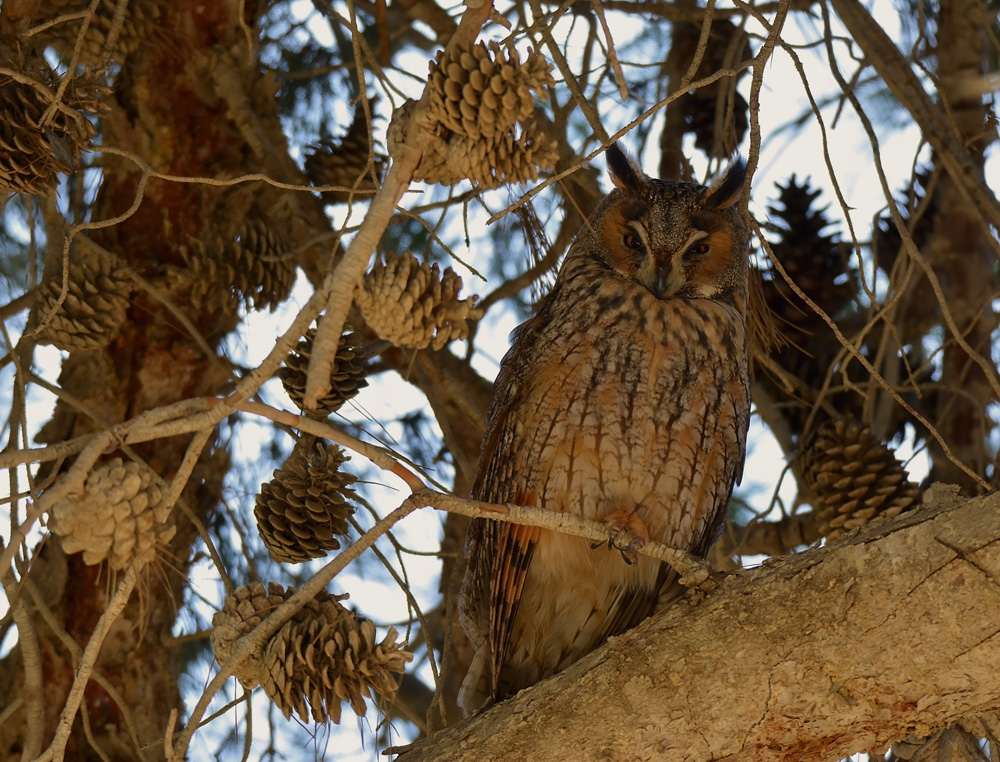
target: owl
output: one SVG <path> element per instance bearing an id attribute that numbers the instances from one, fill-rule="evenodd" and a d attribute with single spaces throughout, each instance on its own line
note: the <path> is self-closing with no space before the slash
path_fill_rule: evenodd
<path id="1" fill-rule="evenodd" d="M 610 546 L 544 529 L 480 519 L 472 522 L 467 542 L 469 565 L 460 596 L 460 618 L 476 652 L 458 701 L 469 715 L 567 667 L 609 638 L 630 628 L 684 592 L 670 566 L 636 552 L 650 539 L 703 557 L 720 532 L 734 485 L 742 473 L 750 407 L 746 325 L 749 235 L 737 207 L 746 179 L 746 164 L 737 158 L 709 187 L 650 178 L 615 144 L 606 155 L 614 189 L 598 206 L 575 239 L 547 296 L 540 302 L 534 316 L 514 331 L 512 345 L 500 365 L 472 497 L 569 513 L 604 523 L 609 528 Z"/>

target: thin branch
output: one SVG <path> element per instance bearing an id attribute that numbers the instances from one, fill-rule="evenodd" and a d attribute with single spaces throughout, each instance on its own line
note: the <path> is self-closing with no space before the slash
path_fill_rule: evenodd
<path id="1" fill-rule="evenodd" d="M 428 119 L 429 89 L 425 88 L 422 98 L 409 109 L 398 109 L 392 120 L 402 119 L 406 123 L 395 125 L 394 134 L 402 136 L 402 144 L 390 145 L 393 160 L 386 179 L 373 200 L 364 221 L 334 270 L 326 278 L 323 289 L 328 295 L 324 320 L 319 323 L 312 350 L 303 402 L 307 409 L 313 409 L 330 390 L 330 374 L 346 317 L 351 305 L 356 284 L 360 281 L 378 241 L 384 233 L 398 202 L 407 188 L 422 156 L 422 146 L 430 129 Z M 467 7 L 456 32 L 446 47 L 446 53 L 462 46 L 471 46 L 493 9 L 493 2 L 488 1 Z"/>
<path id="2" fill-rule="evenodd" d="M 357 558 L 390 528 L 408 515 L 421 507 L 415 496 L 410 496 L 396 509 L 374 526 L 354 543 L 345 549 L 321 569 L 293 595 L 269 614 L 258 626 L 235 642 L 231 651 L 231 656 L 209 683 L 191 712 L 187 724 L 176 740 L 171 743 L 174 727 L 173 722 L 168 725 L 165 741 L 175 759 L 185 759 L 193 733 L 202 725 L 201 718 L 215 694 L 220 690 L 242 661 L 258 648 L 301 608 L 327 586 L 331 580 L 351 562 Z"/>
<path id="3" fill-rule="evenodd" d="M 74 720 L 104 641 L 111 627 L 125 607 L 138 579 L 139 571 L 134 563 L 128 567 L 115 593 L 102 614 L 93 631 L 75 673 L 74 680 L 60 716 L 53 741 L 45 752 L 37 758 L 37 762 L 47 762 L 62 759 L 71 733 Z"/>

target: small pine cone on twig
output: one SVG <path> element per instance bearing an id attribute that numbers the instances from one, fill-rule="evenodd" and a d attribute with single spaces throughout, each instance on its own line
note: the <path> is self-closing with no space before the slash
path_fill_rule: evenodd
<path id="1" fill-rule="evenodd" d="M 248 586 L 237 587 L 225 600 L 222 609 L 214 614 L 212 621 L 213 628 L 210 638 L 216 658 L 220 665 L 226 664 L 230 658 L 236 641 L 254 629 L 276 608 L 286 601 L 295 590 L 291 588 L 287 593 L 282 586 L 276 583 L 269 583 L 267 589 L 259 582 L 253 582 Z M 233 673 L 248 690 L 254 688 L 260 681 L 265 646 L 261 644 L 241 662 Z"/>
<path id="2" fill-rule="evenodd" d="M 550 66 L 541 54 L 531 50 L 523 63 L 515 48 L 508 48 L 506 54 L 496 42 L 485 44 L 481 42 L 470 48 L 460 48 L 448 53 L 441 51 L 430 65 L 429 84 L 429 115 L 436 128 L 437 139 L 423 146 L 423 156 L 413 175 L 416 180 L 452 185 L 466 178 L 482 188 L 494 188 L 505 182 L 523 182 L 537 179 L 539 169 L 552 170 L 558 157 L 556 142 L 548 139 L 533 119 L 536 95 L 544 100 L 548 96 L 544 87 L 554 84 Z M 390 124 L 389 144 L 392 151 L 395 132 Z M 404 121 L 405 108 L 397 114 Z"/>
<path id="3" fill-rule="evenodd" d="M 57 501 L 52 509 L 50 528 L 61 537 L 63 550 L 67 553 L 82 552 L 85 564 L 93 565 L 108 560 L 112 569 L 121 570 L 134 563 L 139 568 L 155 559 L 157 546 L 169 543 L 176 531 L 170 507 L 164 500 L 165 496 L 149 467 L 141 463 L 114 458 L 99 465 L 88 475 L 82 494 L 70 494 Z"/>
<path id="4" fill-rule="evenodd" d="M 87 351 L 100 349 L 108 345 L 125 321 L 132 283 L 110 256 L 88 252 L 74 258 L 69 266 L 67 288 L 62 302 L 63 284 L 61 268 L 56 276 L 48 279 L 40 285 L 35 309 L 41 328 L 38 338 L 39 343 L 50 344 L 67 351 Z"/>
<path id="5" fill-rule="evenodd" d="M 180 252 L 185 267 L 171 269 L 168 279 L 168 289 L 183 294 L 194 307 L 208 311 L 234 311 L 241 302 L 251 309 L 269 308 L 273 310 L 290 295 L 296 276 L 295 263 L 281 239 L 273 229 L 261 220 L 252 220 L 242 226 L 235 237 L 228 241 L 219 237 L 207 242 L 194 241 Z"/>
<path id="6" fill-rule="evenodd" d="M 298 563 L 323 556 L 326 552 L 341 548 L 337 536 L 345 536 L 349 528 L 348 519 L 354 512 L 355 492 L 349 487 L 357 480 L 355 476 L 340 469 L 349 458 L 339 446 L 316 441 L 310 445 L 296 447 L 281 468 L 274 472 L 274 478 L 263 486 L 256 498 L 255 515 L 260 535 L 272 558 L 278 562 Z"/>
<path id="7" fill-rule="evenodd" d="M 477 295 L 463 300 L 458 297 L 463 285 L 460 277 L 449 266 L 442 275 L 436 262 L 431 266 L 421 262 L 410 252 L 387 254 L 384 262 L 379 258 L 356 290 L 355 301 L 365 320 L 380 337 L 402 348 L 423 349 L 430 346 L 437 351 L 454 339 L 466 339 L 469 334 L 469 321 L 481 318 L 484 312 L 476 307 Z"/>
<path id="8" fill-rule="evenodd" d="M 363 199 L 376 189 L 369 170 L 369 158 L 372 152 L 364 109 L 360 104 L 355 109 L 354 119 L 347 132 L 339 141 L 328 137 L 322 139 L 307 150 L 304 163 L 306 173 L 314 185 L 325 186 L 341 186 L 364 193 L 354 196 L 355 200 Z M 354 192 L 346 191 L 324 191 L 321 196 L 328 203 L 348 203 Z M 376 177 L 381 181 L 387 158 L 376 151 L 372 157 Z"/>
<path id="9" fill-rule="evenodd" d="M 329 393 L 318 402 L 315 410 L 305 410 L 303 402 L 309 364 L 317 328 L 310 328 L 287 358 L 277 374 L 286 392 L 294 403 L 308 416 L 322 419 L 335 412 L 367 386 L 364 350 L 360 333 L 349 331 L 342 334 L 331 371 L 331 388 Z"/>
<path id="10" fill-rule="evenodd" d="M 838 420 L 821 428 L 806 444 L 799 458 L 805 485 L 813 494 L 814 507 L 820 524 L 820 533 L 830 541 L 836 540 L 854 528 L 866 525 L 874 519 L 893 517 L 920 504 L 921 498 L 919 487 L 908 480 L 906 472 L 887 447 L 872 435 L 870 428 L 857 421 Z"/>
<path id="11" fill-rule="evenodd" d="M 23 72 L 30 83 L 0 75 L 0 192 L 32 194 L 43 194 L 57 185 L 60 174 L 74 173 L 81 153 L 97 130 L 88 115 L 101 115 L 105 109 L 102 99 L 109 93 L 101 74 L 87 71 L 71 78 L 58 105 L 53 108 L 56 94 L 61 84 L 59 77 L 43 61 L 26 69 L 9 56 L 0 56 L 0 65 Z"/>
<path id="12" fill-rule="evenodd" d="M 402 673 L 412 656 L 397 640 L 397 631 L 391 627 L 382 640 L 378 642 L 374 623 L 346 609 L 334 596 L 313 599 L 267 642 L 261 672 L 261 682 L 265 691 L 288 719 L 294 710 L 305 723 L 309 721 L 310 710 L 314 721 L 340 723 L 343 702 L 347 702 L 358 716 L 364 716 L 367 709 L 364 698 L 375 698 L 375 692 L 385 701 L 392 701 L 398 688 L 397 674 Z"/>

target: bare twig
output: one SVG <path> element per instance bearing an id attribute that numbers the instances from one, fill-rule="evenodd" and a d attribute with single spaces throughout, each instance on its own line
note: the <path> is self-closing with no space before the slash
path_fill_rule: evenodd
<path id="1" fill-rule="evenodd" d="M 37 758 L 37 762 L 45 762 L 62 759 L 68 742 L 77 711 L 83 698 L 84 692 L 105 639 L 112 625 L 124 609 L 138 579 L 139 571 L 135 564 L 131 564 L 120 582 L 114 595 L 103 612 L 94 629 L 77 668 L 74 680 L 60 716 L 53 741 L 45 752 Z"/>

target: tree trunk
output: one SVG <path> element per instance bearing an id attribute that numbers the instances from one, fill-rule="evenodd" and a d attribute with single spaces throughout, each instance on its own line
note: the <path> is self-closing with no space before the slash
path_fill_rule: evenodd
<path id="1" fill-rule="evenodd" d="M 165 281 L 168 266 L 184 267 L 181 251 L 197 242 L 231 241 L 245 221 L 261 218 L 288 234 L 303 224 L 269 185 L 254 182 L 224 186 L 148 178 L 134 159 L 106 153 L 104 179 L 91 216 L 96 223 L 127 214 L 118 224 L 84 233 L 153 286 L 135 291 L 125 325 L 105 350 L 70 354 L 60 375 L 61 386 L 90 408 L 85 412 L 62 400 L 38 439 L 52 443 L 102 429 L 156 407 L 187 398 L 218 394 L 231 375 L 214 351 L 239 322 L 237 310 L 178 300 Z M 182 2 L 161 5 L 156 28 L 125 60 L 101 126 L 104 144 L 132 152 L 157 173 L 192 178 L 225 178 L 266 171 L 273 177 L 295 180 L 278 120 L 273 86 L 262 80 L 242 25 L 256 25 L 257 4 Z M 174 508 L 179 529 L 168 548 L 162 548 L 106 640 L 68 740 L 66 759 L 163 759 L 163 732 L 172 709 L 182 709 L 179 685 L 182 660 L 171 634 L 184 597 L 186 575 L 198 532 L 179 505 Z M 25 698 L 24 664 L 41 673 L 41 718 L 31 701 L 0 727 L 0 759 L 18 758 L 27 737 L 48 746 L 76 673 L 79 650 L 85 647 L 114 590 L 115 577 L 106 564 L 87 566 L 80 554 L 65 556 L 54 539 L 48 541 L 45 568 L 32 570 L 21 594 L 35 625 L 39 658 L 24 659 L 25 636 L 0 667 L 1 683 L 8 688 L 0 698 L 0 710 Z M 180 499 L 203 522 L 218 504 L 228 463 L 227 451 L 209 442 Z M 174 477 L 192 439 L 183 435 L 132 449 L 168 482 Z M 160 300 L 172 297 L 200 335 L 198 342 Z M 241 97 L 255 113 L 257 135 L 238 119 Z M 311 207 L 309 218 L 326 225 L 319 205 Z M 98 683 L 103 675 L 119 692 L 114 696 Z M 273 216 L 284 213 L 293 222 L 280 226 Z M 51 613 L 47 624 L 39 614 L 43 606 Z M 238 71 L 235 81 L 219 74 Z M 78 646 L 68 650 L 67 636 Z M 60 272 L 62 261 L 49 263 Z"/>
<path id="2" fill-rule="evenodd" d="M 992 365 L 991 336 L 998 323 L 992 303 L 1000 285 L 996 264 L 995 241 L 991 241 L 989 227 L 954 179 L 944 171 L 938 183 L 938 213 L 926 256 L 941 284 L 944 305 L 954 319 L 954 327 L 944 327 L 947 339 L 942 360 L 941 383 L 944 393 L 939 395 L 935 422 L 958 461 L 985 477 L 990 460 L 988 438 L 992 425 L 987 407 L 997 398 L 987 374 L 997 377 Z M 995 130 L 987 130 L 987 107 L 975 86 L 982 75 L 988 19 L 979 0 L 939 3 L 937 48 L 939 91 L 943 108 L 980 172 L 984 166 L 984 150 Z M 933 465 L 930 479 L 962 485 L 973 495 L 980 490 L 942 450 L 936 441 L 930 441 Z M 986 372 L 953 335 L 957 329 L 973 353 L 991 368 Z"/>

